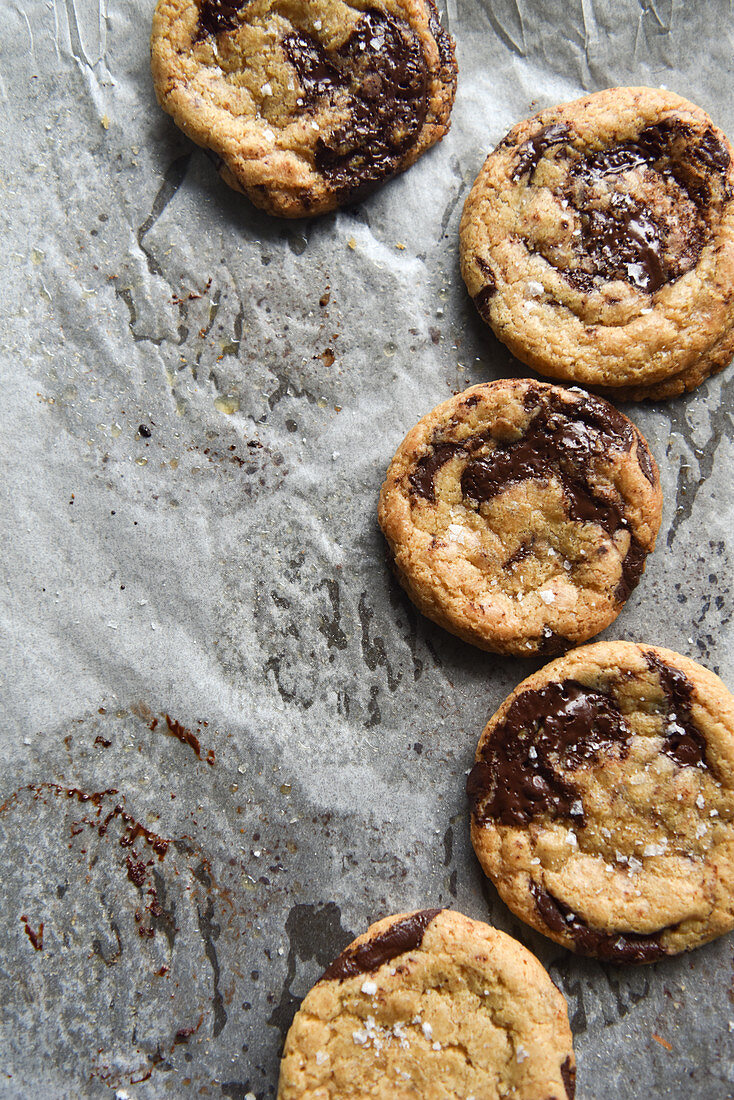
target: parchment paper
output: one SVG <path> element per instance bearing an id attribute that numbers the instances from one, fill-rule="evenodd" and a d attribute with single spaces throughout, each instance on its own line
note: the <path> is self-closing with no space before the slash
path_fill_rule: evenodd
<path id="1" fill-rule="evenodd" d="M 451 0 L 443 18 L 456 38 L 460 78 L 451 134 L 412 169 L 351 211 L 295 224 L 269 219 L 230 190 L 155 104 L 147 55 L 153 0 L 8 0 L 3 12 L 0 127 L 4 279 L 2 311 L 3 765 L 0 786 L 0 1095 L 8 1097 L 273 1097 L 284 1035 L 300 998 L 344 944 L 382 914 L 445 904 L 511 932 L 540 957 L 568 998 L 578 1056 L 580 1100 L 734 1095 L 731 937 L 653 967 L 617 969 L 574 957 L 519 924 L 485 882 L 469 847 L 464 779 L 486 718 L 533 665 L 481 654 L 421 618 L 391 579 L 376 518 L 377 494 L 389 460 L 409 426 L 453 390 L 506 374 L 526 374 L 477 318 L 458 274 L 458 226 L 463 200 L 487 152 L 514 122 L 538 109 L 612 84 L 663 84 L 701 104 L 733 135 L 731 6 L 724 2 Z M 625 611 L 604 636 L 657 642 L 698 659 L 732 682 L 732 370 L 685 398 L 631 411 L 660 463 L 666 504 L 659 545 Z"/>

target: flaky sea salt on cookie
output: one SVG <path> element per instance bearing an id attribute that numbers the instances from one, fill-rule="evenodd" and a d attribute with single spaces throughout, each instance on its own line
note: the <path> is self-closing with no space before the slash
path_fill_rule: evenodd
<path id="1" fill-rule="evenodd" d="M 525 922 L 574 951 L 618 963 L 646 963 L 695 947 L 734 928 L 734 699 L 717 676 L 683 656 L 664 649 L 628 642 L 609 642 L 582 647 L 557 660 L 521 683 L 490 721 L 481 737 L 467 787 L 471 805 L 471 836 L 479 861 L 509 907 Z"/>
<path id="2" fill-rule="evenodd" d="M 154 17 L 151 44 L 153 78 L 159 103 L 191 139 L 218 155 L 222 179 L 270 213 L 290 217 L 323 213 L 356 200 L 405 169 L 447 132 L 456 86 L 456 66 L 452 38 L 442 29 L 433 0 L 376 0 L 364 9 L 336 0 L 293 0 L 285 5 L 271 0 L 159 0 Z"/>
<path id="3" fill-rule="evenodd" d="M 645 441 L 634 425 L 611 405 L 580 390 L 567 390 L 540 382 L 505 379 L 473 387 L 438 406 L 410 431 L 392 460 L 380 497 L 378 516 L 389 545 L 400 582 L 421 611 L 446 629 L 483 649 L 524 656 L 556 652 L 592 637 L 615 619 L 642 574 L 646 555 L 653 549 L 661 518 L 662 498 L 657 468 Z"/>
<path id="4" fill-rule="evenodd" d="M 613 88 L 540 113 L 514 127 L 487 159 L 467 199 L 460 228 L 462 273 L 480 314 L 519 359 L 550 377 L 606 387 L 623 387 L 625 399 L 667 398 L 692 389 L 729 362 L 734 351 L 734 168 L 730 143 L 704 111 L 671 92 L 644 88 Z"/>
<path id="5" fill-rule="evenodd" d="M 370 927 L 332 965 L 304 999 L 285 1042 L 277 1100 L 445 1100 L 448 1096 L 460 1100 L 574 1100 L 575 1063 L 565 1001 L 541 965 L 525 948 L 505 934 L 451 910 L 428 910 L 388 917 Z"/>

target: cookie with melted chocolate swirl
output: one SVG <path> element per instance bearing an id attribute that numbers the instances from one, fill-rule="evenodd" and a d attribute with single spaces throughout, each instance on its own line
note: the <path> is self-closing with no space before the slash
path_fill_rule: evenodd
<path id="1" fill-rule="evenodd" d="M 314 5 L 305 1 L 284 6 L 270 0 L 159 0 L 153 22 L 152 65 L 158 102 L 191 138 L 214 154 L 222 179 L 270 213 L 290 217 L 323 213 L 358 200 L 406 168 L 446 133 L 457 80 L 453 43 L 442 27 L 433 0 L 377 1 L 365 10 L 335 3 Z"/>
<path id="2" fill-rule="evenodd" d="M 521 1100 L 574 1100 L 576 1071 L 566 1003 L 539 962 L 510 936 L 452 910 L 430 910 L 390 916 L 373 925 L 338 957 L 304 999 L 285 1041 L 277 1100 L 301 1100 L 305 1097 L 368 1097 L 378 1100 L 405 1100 L 409 1097 L 511 1097 Z"/>
<path id="3" fill-rule="evenodd" d="M 734 353 L 734 156 L 725 136 L 701 109 L 671 92 L 642 88 L 613 88 L 544 112 L 515 126 L 487 159 L 467 199 L 460 228 L 462 273 L 480 314 L 518 358 L 546 376 L 617 390 L 625 399 L 664 399 L 690 390 L 727 365 Z"/>
<path id="4" fill-rule="evenodd" d="M 490 720 L 481 737 L 466 787 L 471 809 L 471 838 L 482 866 L 510 908 L 527 923 L 573 951 L 618 963 L 645 963 L 695 947 L 734 928 L 734 699 L 717 676 L 681 655 L 656 647 L 624 641 L 582 646 L 522 682 Z"/>
<path id="5" fill-rule="evenodd" d="M 471 388 L 437 407 L 411 430 L 394 457 L 382 489 L 378 513 L 399 580 L 421 611 L 456 635 L 484 649 L 524 656 L 555 653 L 591 637 L 614 620 L 639 580 L 660 525 L 662 500 L 657 468 L 645 440 L 630 420 L 601 398 L 537 382 L 505 379 Z"/>

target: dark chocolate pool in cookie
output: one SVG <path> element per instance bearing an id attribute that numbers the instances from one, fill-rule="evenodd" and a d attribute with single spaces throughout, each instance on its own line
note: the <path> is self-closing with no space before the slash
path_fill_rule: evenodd
<path id="1" fill-rule="evenodd" d="M 514 127 L 487 159 L 466 202 L 461 228 L 462 273 L 480 313 L 517 357 L 547 375 L 592 385 L 625 388 L 625 396 L 636 399 L 668 397 L 692 388 L 728 363 L 734 350 L 734 171 L 730 144 L 703 111 L 672 93 L 642 88 L 614 88 L 547 111 Z"/>
<path id="2" fill-rule="evenodd" d="M 523 1100 L 574 1100 L 576 1071 L 565 1001 L 537 960 L 525 948 L 505 934 L 454 911 L 433 909 L 388 917 L 367 929 L 329 968 L 304 999 L 285 1041 L 277 1100 L 365 1100 L 433 1100 L 512 1097 Z"/>
<path id="3" fill-rule="evenodd" d="M 380 497 L 379 520 L 388 541 L 398 577 L 420 610 L 450 631 L 482 648 L 525 656 L 557 652 L 594 635 L 614 619 L 639 580 L 659 527 L 662 502 L 657 468 L 644 439 L 629 419 L 605 401 L 578 390 L 568 390 L 527 380 L 502 380 L 474 387 L 437 407 L 412 429 L 392 460 Z"/>
<path id="4" fill-rule="evenodd" d="M 473 844 L 483 868 L 511 909 L 527 923 L 576 952 L 619 963 L 645 963 L 697 946 L 734 927 L 734 700 L 717 676 L 677 653 L 646 645 L 617 641 L 580 647 L 522 682 L 485 727 L 467 783 Z"/>
<path id="5" fill-rule="evenodd" d="M 303 1 L 287 5 L 271 0 L 200 0 L 158 0 L 152 35 L 152 66 L 159 103 L 194 140 L 216 153 L 224 180 L 272 213 L 289 216 L 320 213 L 357 200 L 410 165 L 447 131 L 456 82 L 453 42 L 442 28 L 432 0 L 380 0 L 361 11 L 337 0 L 316 4 Z"/>

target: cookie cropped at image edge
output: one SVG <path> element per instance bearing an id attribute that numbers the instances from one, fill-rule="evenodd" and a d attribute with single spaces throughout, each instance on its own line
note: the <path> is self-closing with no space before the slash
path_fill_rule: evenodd
<path id="1" fill-rule="evenodd" d="M 693 948 L 734 929 L 734 699 L 718 676 L 678 653 L 645 644 L 610 642 L 584 646 L 555 661 L 522 682 L 490 720 L 480 740 L 467 787 L 471 808 L 471 838 L 480 863 L 511 910 L 528 924 L 571 950 L 615 963 L 647 963 Z"/>
<path id="2" fill-rule="evenodd" d="M 558 653 L 593 636 L 615 620 L 643 573 L 646 555 L 653 550 L 662 515 L 662 496 L 657 467 L 644 438 L 629 419 L 604 400 L 586 393 L 523 379 L 504 379 L 472 387 L 438 406 L 411 429 L 392 460 L 380 496 L 378 518 L 387 540 L 398 579 L 422 613 L 464 640 L 486 650 L 526 657 Z"/>
<path id="3" fill-rule="evenodd" d="M 480 314 L 516 357 L 545 376 L 615 390 L 620 399 L 664 399 L 691 390 L 729 363 L 734 353 L 734 168 L 731 144 L 703 110 L 672 92 L 641 87 L 609 89 L 539 113 L 515 126 L 487 158 L 466 201 L 460 229 L 462 275 Z"/>
<path id="4" fill-rule="evenodd" d="M 376 0 L 363 7 L 338 0 L 294 0 L 286 5 L 269 0 L 159 0 L 154 16 L 151 45 L 153 79 L 159 103 L 191 139 L 214 153 L 222 179 L 269 213 L 287 217 L 321 214 L 354 202 L 410 166 L 448 131 L 457 78 L 453 40 L 442 27 L 433 0 Z"/>
<path id="5" fill-rule="evenodd" d="M 470 1100 L 496 1100 L 510 1096 L 518 1100 L 574 1100 L 576 1072 L 566 1002 L 536 958 L 508 935 L 454 911 L 432 909 L 390 916 L 374 924 L 337 958 L 303 1000 L 285 1042 L 277 1100 L 358 1100 L 367 1096 L 380 1100 L 444 1100 L 447 1096 Z"/>

